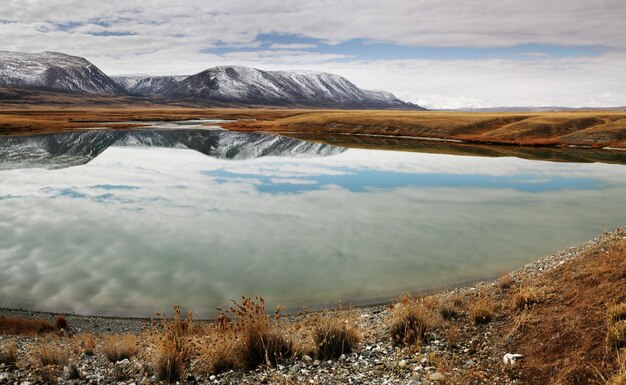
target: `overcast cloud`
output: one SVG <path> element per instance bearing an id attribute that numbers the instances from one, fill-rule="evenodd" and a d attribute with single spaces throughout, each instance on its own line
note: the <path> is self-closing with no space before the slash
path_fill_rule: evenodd
<path id="1" fill-rule="evenodd" d="M 0 49 L 33 52 L 53 50 L 85 57 L 109 74 L 191 74 L 215 65 L 226 64 L 248 65 L 263 69 L 305 69 L 331 71 L 346 76 L 360 87 L 386 89 L 407 100 L 435 108 L 510 105 L 626 106 L 626 3 L 620 0 L 594 1 L 425 1 L 421 0 L 355 1 L 179 1 L 93 0 L 71 1 L 43 0 L 4 0 L 0 6 Z"/>

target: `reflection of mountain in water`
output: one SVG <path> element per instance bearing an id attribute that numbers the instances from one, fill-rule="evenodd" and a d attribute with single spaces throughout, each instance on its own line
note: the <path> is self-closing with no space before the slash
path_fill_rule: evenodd
<path id="1" fill-rule="evenodd" d="M 138 131 L 97 131 L 0 138 L 0 169 L 37 168 L 55 169 L 86 164 L 111 146 L 143 146 L 193 149 L 208 156 L 225 159 L 248 159 L 269 156 L 304 157 L 327 156 L 342 153 L 346 149 L 330 145 L 310 142 L 273 135 L 233 132 L 221 130 L 178 130 Z"/>

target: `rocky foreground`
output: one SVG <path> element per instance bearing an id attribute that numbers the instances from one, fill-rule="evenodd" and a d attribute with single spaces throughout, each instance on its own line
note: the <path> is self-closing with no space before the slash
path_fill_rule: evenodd
<path id="1" fill-rule="evenodd" d="M 185 339 L 193 351 L 184 362 L 178 382 L 212 384 L 582 384 L 604 383 L 619 370 L 614 351 L 607 347 L 607 308 L 626 299 L 626 228 L 619 228 L 578 246 L 567 249 L 532 263 L 493 282 L 484 282 L 419 298 L 406 298 L 390 305 L 331 311 L 321 314 L 301 314 L 279 319 L 277 331 L 294 340 L 290 356 L 276 361 L 269 359 L 255 369 L 246 369 L 227 357 L 233 346 L 215 334 L 232 335 L 227 322 L 222 319 L 215 324 L 195 323 L 196 332 Z M 0 358 L 0 384 L 30 385 L 40 383 L 143 384 L 163 381 L 158 343 L 173 324 L 134 319 L 118 319 L 67 315 L 68 330 L 42 335 L 0 335 L 0 347 L 15 343 L 17 348 L 16 361 L 12 363 Z M 314 341 L 316 324 L 336 321 L 354 330 L 358 338 L 344 353 L 330 359 L 325 358 Z M 424 327 L 419 339 L 398 338 L 396 324 L 408 314 L 418 314 Z M 5 309 L 0 311 L 1 316 L 28 319 L 54 318 L 50 315 Z M 59 358 L 59 362 L 42 362 L 42 345 Z M 111 345 L 126 346 L 129 353 L 111 357 Z M 211 339 L 206 339 L 201 330 L 213 333 Z M 217 355 L 216 346 L 223 350 Z"/>

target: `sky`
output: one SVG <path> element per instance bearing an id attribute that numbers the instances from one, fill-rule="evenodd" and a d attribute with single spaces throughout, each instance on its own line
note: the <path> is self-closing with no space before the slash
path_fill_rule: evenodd
<path id="1" fill-rule="evenodd" d="M 405 100 L 430 108 L 472 108 L 503 106 L 538 106 L 605 107 L 626 105 L 626 4 L 624 0 L 473 0 L 388 0 L 384 1 L 328 0 L 311 1 L 273 0 L 241 0 L 219 1 L 193 0 L 78 0 L 3 0 L 0 6 L 0 49 L 25 52 L 58 51 L 87 58 L 109 75 L 134 74 L 169 75 L 193 74 L 215 65 L 244 65 L 266 70 L 303 69 L 338 73 L 363 88 L 388 90 Z"/>

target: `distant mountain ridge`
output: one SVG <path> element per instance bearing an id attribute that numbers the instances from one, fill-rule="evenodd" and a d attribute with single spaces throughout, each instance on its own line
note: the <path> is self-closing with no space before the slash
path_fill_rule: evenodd
<path id="1" fill-rule="evenodd" d="M 23 53 L 4 51 L 0 51 L 0 86 L 10 88 L 25 88 L 55 91 L 97 94 L 125 94 L 124 88 L 114 81 L 95 66 L 84 58 L 54 52 L 30 53 Z"/>
<path id="2" fill-rule="evenodd" d="M 351 109 L 403 109 L 422 110 L 420 106 L 401 100 L 389 92 L 361 89 L 344 77 L 330 73 L 307 71 L 267 71 L 241 66 L 224 66 L 214 67 L 190 76 L 123 76 L 109 77 L 86 59 L 55 52 L 27 53 L 0 51 L 0 87 L 10 89 L 23 89 L 96 95 L 110 95 L 147 98 L 160 101 L 209 106 L 262 106 Z"/>

